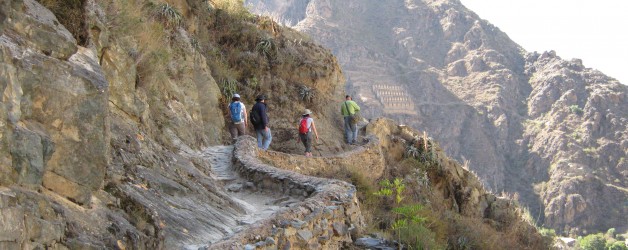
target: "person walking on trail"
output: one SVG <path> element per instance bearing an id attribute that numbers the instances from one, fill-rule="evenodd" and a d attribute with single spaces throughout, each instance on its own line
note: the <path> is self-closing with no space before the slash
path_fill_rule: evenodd
<path id="1" fill-rule="evenodd" d="M 231 118 L 231 122 L 229 127 L 229 131 L 234 142 L 238 137 L 246 134 L 246 127 L 248 126 L 247 119 L 247 115 L 245 106 L 240 100 L 240 94 L 233 94 L 232 101 L 229 105 L 229 113 Z"/>
<path id="2" fill-rule="evenodd" d="M 302 117 L 299 123 L 299 135 L 297 141 L 301 141 L 305 148 L 305 157 L 312 157 L 312 132 L 314 132 L 317 142 L 319 138 L 314 122 L 313 118 L 311 116 L 312 112 L 307 108 L 302 115 Z"/>
<path id="3" fill-rule="evenodd" d="M 341 106 L 341 112 L 344 118 L 344 123 L 345 139 L 348 144 L 357 144 L 357 136 L 358 132 L 357 127 L 357 122 L 354 122 L 353 116 L 355 115 L 357 111 L 360 111 L 360 107 L 352 99 L 351 95 L 346 95 L 344 101 Z"/>
<path id="4" fill-rule="evenodd" d="M 256 99 L 256 103 L 252 108 L 250 116 L 250 120 L 253 125 L 256 132 L 258 147 L 264 150 L 267 150 L 272 140 L 271 130 L 268 126 L 269 124 L 269 120 L 267 114 L 266 97 L 263 95 L 259 95 Z"/>

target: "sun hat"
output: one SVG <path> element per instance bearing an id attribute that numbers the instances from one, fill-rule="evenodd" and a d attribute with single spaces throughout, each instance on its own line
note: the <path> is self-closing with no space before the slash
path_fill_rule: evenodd
<path id="1" fill-rule="evenodd" d="M 240 98 L 240 95 L 236 93 L 236 94 L 233 95 L 233 98 Z"/>
<path id="2" fill-rule="evenodd" d="M 308 115 L 312 114 L 312 111 L 308 109 L 305 109 L 305 113 L 304 111 L 303 115 Z"/>

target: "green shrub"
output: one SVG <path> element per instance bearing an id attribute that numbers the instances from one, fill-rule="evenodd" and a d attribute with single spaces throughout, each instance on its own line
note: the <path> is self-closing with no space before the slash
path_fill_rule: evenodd
<path id="1" fill-rule="evenodd" d="M 399 242 L 405 245 L 406 249 L 445 249 L 437 241 L 436 233 L 431 230 L 426 226 L 427 218 L 421 214 L 425 209 L 423 205 L 419 204 L 415 204 L 401 205 L 405 198 L 403 194 L 407 187 L 400 178 L 395 178 L 392 182 L 386 179 L 380 182 L 380 190 L 374 193 L 376 196 L 383 197 L 385 203 L 389 198 L 394 198 L 394 205 L 391 210 L 394 218 L 390 227 Z"/>
<path id="2" fill-rule="evenodd" d="M 577 105 L 573 105 L 569 106 L 569 108 L 571 112 L 576 114 L 581 115 L 584 113 L 583 109 L 581 108 Z"/>
<path id="3" fill-rule="evenodd" d="M 607 230 L 606 235 L 606 236 L 611 238 L 615 238 L 616 233 L 616 229 L 615 228 L 611 228 Z"/>
<path id="4" fill-rule="evenodd" d="M 583 151 L 584 152 L 588 154 L 593 155 L 597 153 L 597 148 L 593 147 L 587 147 L 589 148 L 584 148 Z"/>
<path id="5" fill-rule="evenodd" d="M 399 240 L 404 244 L 407 249 L 446 249 L 436 241 L 436 237 L 437 238 L 436 234 L 422 223 L 409 223 L 407 226 L 401 229 L 397 232 Z"/>
<path id="6" fill-rule="evenodd" d="M 628 248 L 625 244 L 625 243 L 621 241 L 617 241 L 612 243 L 607 243 L 606 245 L 606 249 L 609 250 L 628 250 Z"/>
<path id="7" fill-rule="evenodd" d="M 578 240 L 578 245 L 584 250 L 605 250 L 606 244 L 606 239 L 605 239 L 603 234 L 592 234 L 584 237 L 580 237 Z"/>
<path id="8" fill-rule="evenodd" d="M 549 243 L 555 242 L 554 241 L 557 236 L 554 229 L 544 228 L 542 227 L 538 229 L 539 231 L 539 232 L 543 238 L 544 241 L 550 245 Z"/>

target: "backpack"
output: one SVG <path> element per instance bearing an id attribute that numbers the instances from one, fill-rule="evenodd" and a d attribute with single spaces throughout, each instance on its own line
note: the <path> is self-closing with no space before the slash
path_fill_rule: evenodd
<path id="1" fill-rule="evenodd" d="M 250 121 L 253 125 L 257 125 L 262 123 L 262 120 L 260 115 L 255 109 L 251 109 L 250 114 Z"/>
<path id="2" fill-rule="evenodd" d="M 308 129 L 307 122 L 308 118 L 302 118 L 300 122 L 299 131 L 300 134 L 307 134 L 309 131 L 309 127 Z"/>
<path id="3" fill-rule="evenodd" d="M 240 103 L 232 102 L 229 106 L 230 114 L 231 112 L 231 117 L 232 121 L 237 123 L 242 121 L 241 109 L 242 105 Z"/>

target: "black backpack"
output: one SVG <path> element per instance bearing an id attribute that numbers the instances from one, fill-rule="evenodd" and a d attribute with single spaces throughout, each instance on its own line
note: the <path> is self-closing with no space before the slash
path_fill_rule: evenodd
<path id="1" fill-rule="evenodd" d="M 254 109 L 251 109 L 250 114 L 250 122 L 254 125 L 258 125 L 262 123 L 262 119 L 258 111 Z"/>

